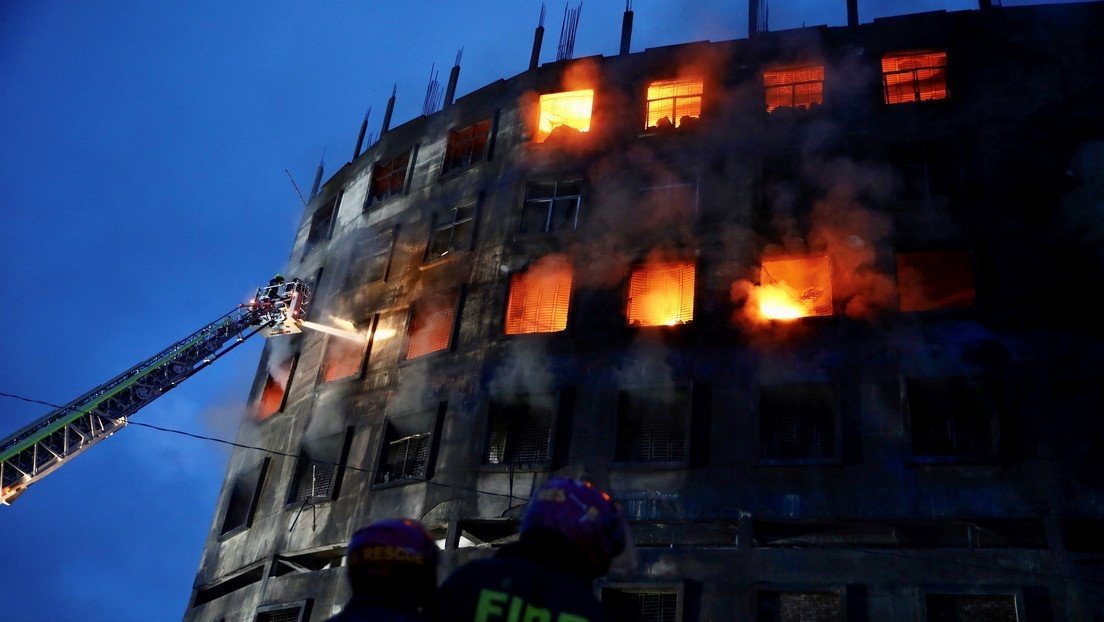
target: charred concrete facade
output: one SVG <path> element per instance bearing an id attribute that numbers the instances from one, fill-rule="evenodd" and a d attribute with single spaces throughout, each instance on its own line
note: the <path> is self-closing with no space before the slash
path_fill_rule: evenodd
<path id="1" fill-rule="evenodd" d="M 441 535 L 447 571 L 512 539 L 529 492 L 553 474 L 584 475 L 613 492 L 632 521 L 635 560 L 615 568 L 597 592 L 625 620 L 1097 620 L 1104 614 L 1104 348 L 1097 299 L 1104 277 L 1104 2 L 1002 8 L 985 2 L 976 11 L 938 12 L 651 49 L 615 55 L 551 62 L 457 98 L 438 111 L 386 130 L 320 187 L 310 203 L 286 271 L 314 285 L 313 331 L 268 344 L 251 398 L 256 414 L 240 431 L 235 450 L 185 620 L 322 620 L 347 599 L 341 558 L 353 529 L 379 517 L 415 516 Z M 799 310 L 772 316 L 772 289 Z"/>

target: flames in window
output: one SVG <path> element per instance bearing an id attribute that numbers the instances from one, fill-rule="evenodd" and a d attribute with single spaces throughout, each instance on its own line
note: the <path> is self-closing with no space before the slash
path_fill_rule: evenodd
<path id="1" fill-rule="evenodd" d="M 807 108 L 823 103 L 824 66 L 820 65 L 795 65 L 791 66 L 779 67 L 764 71 L 763 78 L 766 106 L 768 112 L 780 107 Z"/>
<path id="2" fill-rule="evenodd" d="M 540 95 L 540 111 L 536 142 L 541 143 L 549 139 L 553 134 L 586 132 L 590 130 L 594 93 L 593 89 L 578 90 Z"/>
<path id="3" fill-rule="evenodd" d="M 366 354 L 369 340 L 367 333 L 358 333 L 352 332 L 347 335 L 339 334 L 332 334 L 328 339 L 322 365 L 322 382 L 329 382 L 359 375 Z"/>
<path id="4" fill-rule="evenodd" d="M 701 114 L 703 86 L 703 80 L 699 78 L 656 81 L 649 84 L 647 91 L 647 116 L 646 129 L 669 129 L 682 126 L 692 120 L 700 119 Z"/>
<path id="5" fill-rule="evenodd" d="M 693 320 L 695 280 L 695 266 L 693 262 L 649 263 L 634 270 L 630 277 L 627 316 L 629 324 L 635 326 L 670 326 L 688 322 Z"/>
<path id="6" fill-rule="evenodd" d="M 553 255 L 539 261 L 527 271 L 512 276 L 506 316 L 505 334 L 556 332 L 566 329 L 572 284 L 572 267 L 563 256 Z"/>
<path id="7" fill-rule="evenodd" d="M 282 408 L 295 358 L 291 357 L 281 359 L 274 354 L 271 354 L 265 383 L 253 406 L 253 416 L 256 421 L 261 421 L 279 412 Z"/>
<path id="8" fill-rule="evenodd" d="M 762 262 L 759 285 L 753 289 L 750 302 L 761 320 L 790 320 L 805 317 L 833 315 L 830 259 L 827 255 L 803 257 L 770 259 Z"/>
<path id="9" fill-rule="evenodd" d="M 947 55 L 945 51 L 911 51 L 887 54 L 882 60 L 882 68 L 885 103 L 892 104 L 929 100 L 944 99 L 948 97 L 946 75 Z"/>

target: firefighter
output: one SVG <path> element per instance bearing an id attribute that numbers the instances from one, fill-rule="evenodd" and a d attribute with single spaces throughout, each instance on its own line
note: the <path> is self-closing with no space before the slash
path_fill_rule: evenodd
<path id="1" fill-rule="evenodd" d="M 589 482 L 567 478 L 553 478 L 537 491 L 524 512 L 517 542 L 503 547 L 494 556 L 470 561 L 453 571 L 443 583 L 438 595 L 438 620 L 448 622 L 527 620 L 602 622 L 608 619 L 593 592 L 594 582 L 608 572 L 613 559 L 625 550 L 628 539 L 627 523 L 610 496 Z"/>
<path id="2" fill-rule="evenodd" d="M 346 558 L 348 580 L 353 594 L 341 612 L 326 620 L 326 622 L 427 622 L 432 619 L 437 581 L 439 551 L 432 536 L 419 521 L 409 519 L 390 519 L 373 523 L 356 531 L 351 538 Z"/>
<path id="3" fill-rule="evenodd" d="M 278 300 L 281 295 L 280 289 L 285 284 L 285 277 L 278 272 L 270 281 L 265 290 L 265 298 L 271 300 Z"/>

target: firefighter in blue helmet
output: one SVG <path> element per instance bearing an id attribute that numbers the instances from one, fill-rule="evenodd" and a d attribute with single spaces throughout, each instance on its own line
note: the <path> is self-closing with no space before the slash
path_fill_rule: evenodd
<path id="1" fill-rule="evenodd" d="M 325 622 L 426 622 L 432 619 L 437 581 L 439 551 L 432 536 L 419 521 L 408 519 L 391 519 L 373 523 L 356 531 L 351 538 L 346 558 L 348 580 L 353 594 L 341 612 Z"/>
<path id="2" fill-rule="evenodd" d="M 604 622 L 607 618 L 593 591 L 595 581 L 609 571 L 612 560 L 625 550 L 628 537 L 627 523 L 608 494 L 586 481 L 554 477 L 536 492 L 527 507 L 521 523 L 518 541 L 502 548 L 492 557 L 473 560 L 458 568 L 445 580 L 438 594 L 438 620 L 450 622 L 529 620 L 584 622 Z"/>

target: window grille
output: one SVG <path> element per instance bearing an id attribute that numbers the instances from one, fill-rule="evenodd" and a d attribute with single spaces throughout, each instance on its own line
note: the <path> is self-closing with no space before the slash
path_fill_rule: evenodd
<path id="1" fill-rule="evenodd" d="M 1018 622 L 1020 618 L 1017 613 L 1016 599 L 1014 595 L 960 594 L 936 594 L 928 593 L 925 599 L 927 614 L 926 618 L 928 622 Z"/>
<path id="2" fill-rule="evenodd" d="M 675 622 L 679 621 L 678 592 L 673 590 L 627 589 L 605 588 L 602 593 L 602 603 L 605 610 L 611 613 L 611 618 L 619 620 L 630 620 L 644 622 Z"/>
<path id="3" fill-rule="evenodd" d="M 989 384 L 981 378 L 957 378 L 919 379 L 913 378 L 906 381 L 907 406 L 912 436 L 913 452 L 916 456 L 983 457 L 994 454 L 993 441 L 997 425 L 996 408 Z"/>
<path id="4" fill-rule="evenodd" d="M 331 335 L 327 336 L 326 347 L 322 365 L 322 382 L 328 382 L 356 376 L 360 374 L 368 347 L 368 334 L 359 334 L 356 339 L 353 339 Z"/>
<path id="5" fill-rule="evenodd" d="M 820 65 L 798 65 L 794 66 L 780 67 L 764 71 L 763 76 L 766 106 L 768 113 L 780 107 L 803 108 L 807 109 L 823 103 L 824 66 Z"/>
<path id="6" fill-rule="evenodd" d="M 687 388 L 673 389 L 631 390 L 621 392 L 618 412 L 615 460 L 619 462 L 680 462 L 686 460 L 689 420 L 691 413 L 690 393 Z"/>
<path id="7" fill-rule="evenodd" d="M 375 165 L 373 169 L 371 199 L 379 201 L 401 193 L 404 188 L 409 164 L 410 153 L 403 153 L 386 162 Z"/>
<path id="8" fill-rule="evenodd" d="M 760 591 L 757 600 L 757 622 L 843 622 L 843 614 L 840 594 L 835 592 Z"/>
<path id="9" fill-rule="evenodd" d="M 513 464 L 545 464 L 550 461 L 554 414 L 552 396 L 541 396 L 537 399 L 524 395 L 507 400 L 495 400 L 491 402 L 488 415 L 488 432 L 483 462 L 490 465 Z"/>
<path id="10" fill-rule="evenodd" d="M 936 250 L 932 251 L 901 252 L 896 254 L 899 307 L 902 312 L 909 312 L 972 307 L 975 303 L 975 288 L 972 268 L 968 252 L 955 250 Z"/>
<path id="11" fill-rule="evenodd" d="M 591 125 L 591 118 L 594 94 L 592 89 L 546 94 L 540 96 L 540 110 L 536 142 L 543 143 L 557 130 L 561 128 L 568 128 L 580 132 L 589 132 Z"/>
<path id="12" fill-rule="evenodd" d="M 646 129 L 657 129 L 682 127 L 685 121 L 700 119 L 702 106 L 703 83 L 702 79 L 677 79 L 651 82 L 647 90 L 647 114 Z"/>
<path id="13" fill-rule="evenodd" d="M 413 311 L 408 332 L 409 339 L 406 354 L 407 360 L 449 348 L 454 323 L 457 301 L 456 296 L 445 296 L 431 299 L 416 305 Z"/>
<path id="14" fill-rule="evenodd" d="M 505 326 L 505 334 L 556 332 L 566 329 L 572 284 L 572 271 L 569 265 L 564 263 L 557 266 L 546 268 L 538 265 L 526 272 L 513 275 L 511 279 Z"/>
<path id="15" fill-rule="evenodd" d="M 930 100 L 944 99 L 948 97 L 946 78 L 947 55 L 946 51 L 915 51 L 888 54 L 882 58 L 882 69 L 885 104 L 894 104 Z"/>
<path id="16" fill-rule="evenodd" d="M 420 433 L 389 441 L 387 445 L 380 472 L 377 477 L 377 482 L 385 482 L 403 479 L 425 479 L 430 447 L 431 433 Z"/>
<path id="17" fill-rule="evenodd" d="M 356 259 L 355 267 L 350 270 L 346 288 L 354 288 L 360 285 L 385 280 L 394 240 L 394 229 L 390 228 L 374 236 L 358 242 L 354 255 Z"/>
<path id="18" fill-rule="evenodd" d="M 672 325 L 690 322 L 693 318 L 694 304 L 695 266 L 693 262 L 647 264 L 632 271 L 629 284 L 628 319 L 629 324 L 635 326 L 653 326 Z"/>
<path id="19" fill-rule="evenodd" d="M 289 606 L 269 606 L 257 612 L 255 622 L 305 622 L 309 617 L 309 608 L 303 604 Z"/>
<path id="20" fill-rule="evenodd" d="M 532 183 L 528 185 L 522 211 L 522 220 L 520 232 L 524 234 L 541 233 L 575 229 L 578 223 L 578 218 L 581 201 L 581 184 L 577 181 L 560 181 L 547 183 Z"/>
<path id="21" fill-rule="evenodd" d="M 450 131 L 447 142 L 443 168 L 445 173 L 465 168 L 484 159 L 489 141 L 491 126 L 491 120 L 484 120 L 461 129 Z"/>
<path id="22" fill-rule="evenodd" d="M 434 221 L 426 256 L 427 261 L 443 257 L 451 252 L 470 249 L 473 239 L 476 208 L 475 204 L 471 203 L 439 211 L 434 216 Z"/>
<path id="23" fill-rule="evenodd" d="M 762 388 L 760 393 L 759 416 L 761 458 L 769 460 L 819 460 L 836 458 L 837 452 L 837 435 L 836 416 L 829 389 L 812 385 L 788 385 Z"/>
<path id="24" fill-rule="evenodd" d="M 338 475 L 344 459 L 346 433 L 341 433 L 305 443 L 300 451 L 296 466 L 295 476 L 289 494 L 288 503 L 296 503 L 321 499 L 332 499 L 336 491 Z"/>

